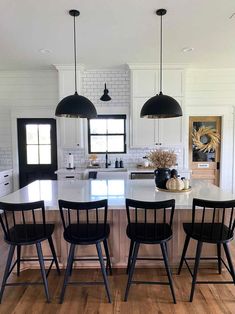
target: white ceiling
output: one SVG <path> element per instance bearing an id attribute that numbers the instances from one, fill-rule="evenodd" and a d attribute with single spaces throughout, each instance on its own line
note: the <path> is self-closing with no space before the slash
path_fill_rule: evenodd
<path id="1" fill-rule="evenodd" d="M 91 68 L 110 67 L 119 67 L 127 63 L 149 63 L 158 62 L 159 50 L 159 27 L 160 19 L 155 13 L 156 9 L 164 8 L 168 10 L 167 15 L 163 17 L 164 45 L 164 63 L 184 63 L 197 67 L 210 66 L 214 67 L 231 66 L 235 67 L 235 17 L 229 18 L 235 11 L 235 0 L 119 0 L 82 0 L 78 1 L 72 0 L 0 0 L 0 69 L 26 69 L 47 68 L 54 64 L 73 64 L 73 19 L 67 12 L 71 9 L 77 9 L 82 13 L 77 19 L 78 62 L 82 63 Z M 193 47 L 194 51 L 190 53 L 182 53 L 181 49 L 185 47 Z M 51 49 L 51 54 L 43 54 L 38 51 L 42 48 Z"/>

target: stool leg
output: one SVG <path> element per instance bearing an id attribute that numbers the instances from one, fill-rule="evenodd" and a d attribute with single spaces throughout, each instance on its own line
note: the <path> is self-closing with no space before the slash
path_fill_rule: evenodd
<path id="1" fill-rule="evenodd" d="M 129 273 L 131 261 L 134 247 L 134 241 L 132 240 L 131 239 L 129 251 L 128 262 L 126 270 L 126 274 L 127 274 Z"/>
<path id="2" fill-rule="evenodd" d="M 131 262 L 130 267 L 128 278 L 128 280 L 125 293 L 124 302 L 125 300 L 126 302 L 128 297 L 129 291 L 131 284 L 132 279 L 137 257 L 140 244 L 140 243 L 135 242 L 134 247 L 134 251 L 133 253 Z"/>
<path id="3" fill-rule="evenodd" d="M 67 263 L 66 271 L 65 273 L 63 285 L 61 292 L 60 298 L 60 302 L 62 305 L 64 298 L 65 290 L 68 282 L 68 278 L 70 273 L 73 261 L 74 256 L 75 244 L 71 244 L 68 258 Z"/>
<path id="4" fill-rule="evenodd" d="M 20 274 L 20 265 L 21 251 L 21 245 L 17 245 L 17 276 L 21 275 Z"/>
<path id="5" fill-rule="evenodd" d="M 57 272 L 60 276 L 60 270 L 56 254 L 53 242 L 52 237 L 49 237 L 48 240 L 52 254 L 56 267 L 57 271 Z"/>
<path id="6" fill-rule="evenodd" d="M 44 262 L 42 251 L 41 244 L 39 241 L 38 243 L 36 243 L 37 252 L 39 260 L 40 268 L 43 281 L 44 285 L 45 292 L 48 304 L 50 301 L 49 292 L 47 278 L 46 279 L 46 274 Z"/>
<path id="7" fill-rule="evenodd" d="M 178 275 L 180 274 L 183 264 L 187 250 L 189 244 L 190 238 L 187 234 L 185 240 L 182 254 L 178 270 Z"/>
<path id="8" fill-rule="evenodd" d="M 106 272 L 108 267 L 109 270 L 109 274 L 112 275 L 112 270 L 109 251 L 107 240 L 106 238 L 103 242 L 104 243 L 104 247 L 107 260 L 106 270 Z"/>
<path id="9" fill-rule="evenodd" d="M 109 285 L 106 272 L 105 267 L 105 266 L 102 254 L 101 244 L 98 242 L 96 245 L 98 255 L 100 263 L 102 273 L 105 286 L 106 291 L 108 298 L 110 304 L 111 302 L 111 298 L 110 294 Z"/>
<path id="10" fill-rule="evenodd" d="M 231 274 L 234 284 L 235 284 L 235 274 L 233 264 L 231 257 L 229 248 L 228 243 L 223 243 L 224 250 L 226 255 L 229 267 Z"/>
<path id="11" fill-rule="evenodd" d="M 201 254 L 202 246 L 203 243 L 199 241 L 198 240 L 197 247 L 195 261 L 193 277 L 191 292 L 190 297 L 190 302 L 194 301 L 193 300 L 194 293 L 195 289 L 196 282 L 198 269 L 199 267 L 200 258 Z"/>
<path id="12" fill-rule="evenodd" d="M 13 256 L 15 248 L 15 245 L 10 245 L 10 247 L 8 255 L 7 262 L 5 268 L 5 270 L 2 283 L 1 287 L 0 296 L 0 302 L 1 304 L 3 294 L 5 289 L 5 287 L 9 273 L 10 268 L 12 261 Z"/>
<path id="13" fill-rule="evenodd" d="M 219 242 L 217 245 L 217 249 L 218 263 L 218 269 L 220 275 L 221 273 L 221 245 Z"/>
<path id="14" fill-rule="evenodd" d="M 171 271 L 169 267 L 167 251 L 166 252 L 166 247 L 165 243 L 160 243 L 163 257 L 166 270 L 169 282 L 172 295 L 174 304 L 176 304 L 176 300 L 173 286 L 172 276 Z"/>

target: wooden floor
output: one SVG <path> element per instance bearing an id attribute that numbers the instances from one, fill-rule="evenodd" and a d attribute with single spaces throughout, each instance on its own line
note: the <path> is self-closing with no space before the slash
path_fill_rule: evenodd
<path id="1" fill-rule="evenodd" d="M 71 286 L 67 288 L 64 302 L 61 306 L 58 302 L 63 279 L 63 274 L 59 277 L 54 270 L 50 273 L 49 280 L 49 285 L 51 297 L 51 304 L 46 304 L 43 286 L 11 287 L 6 287 L 2 302 L 0 306 L 0 314 L 6 314 L 15 313 L 19 314 L 24 313 L 62 313 L 71 314 L 78 313 L 83 314 L 102 313 L 107 314 L 112 313 L 135 314 L 142 313 L 146 314 L 157 313 L 177 313 L 181 314 L 188 313 L 192 314 L 225 313 L 235 313 L 235 286 L 231 285 L 197 285 L 193 303 L 188 302 L 191 285 L 191 277 L 187 271 L 183 270 L 181 275 L 179 276 L 173 271 L 174 284 L 177 301 L 177 305 L 173 305 L 169 287 L 165 286 L 141 285 L 132 285 L 129 294 L 128 302 L 123 302 L 123 298 L 127 279 L 124 270 L 114 270 L 114 275 L 109 278 L 112 294 L 113 303 L 109 304 L 106 297 L 104 286 Z M 135 273 L 135 279 L 154 280 L 166 280 L 166 276 L 164 270 L 148 269 L 137 269 Z M 101 275 L 99 270 L 75 270 L 72 276 L 74 280 L 101 280 Z M 10 281 L 30 280 L 33 281 L 40 280 L 40 270 L 28 270 L 22 272 L 19 278 L 13 273 L 10 277 Z M 218 275 L 214 269 L 210 271 L 215 274 L 204 277 L 205 270 L 200 270 L 200 279 L 215 280 L 225 279 L 230 280 L 229 275 L 224 271 L 222 275 Z M 5 243 L 0 242 L 1 253 L 0 254 L 0 276 L 2 279 L 3 269 L 5 264 L 8 248 Z M 231 252 L 235 255 L 234 244 Z"/>

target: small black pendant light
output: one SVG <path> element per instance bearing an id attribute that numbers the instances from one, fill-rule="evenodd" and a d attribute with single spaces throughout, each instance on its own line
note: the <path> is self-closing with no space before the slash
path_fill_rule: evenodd
<path id="1" fill-rule="evenodd" d="M 141 110 L 140 116 L 141 118 L 145 117 L 150 118 L 169 118 L 182 116 L 182 110 L 178 102 L 173 98 L 169 96 L 162 93 L 162 16 L 166 14 L 167 10 L 163 9 L 156 10 L 156 14 L 161 17 L 160 38 L 160 93 L 146 101 Z"/>
<path id="2" fill-rule="evenodd" d="M 111 99 L 112 98 L 108 95 L 109 91 L 106 87 L 106 82 L 105 85 L 104 93 L 101 97 L 100 100 L 105 101 L 110 101 Z"/>
<path id="3" fill-rule="evenodd" d="M 74 95 L 70 95 L 62 99 L 57 106 L 55 113 L 55 115 L 60 117 L 81 118 L 94 118 L 98 115 L 97 114 L 96 110 L 92 102 L 84 96 L 78 95 L 77 90 L 77 75 L 76 52 L 76 31 L 75 18 L 81 14 L 78 10 L 71 10 L 70 9 L 69 14 L 74 17 L 74 50 L 75 72 L 75 93 Z"/>

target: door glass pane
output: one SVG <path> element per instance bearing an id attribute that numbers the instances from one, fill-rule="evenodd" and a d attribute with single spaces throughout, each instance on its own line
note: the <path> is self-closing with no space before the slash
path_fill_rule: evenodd
<path id="1" fill-rule="evenodd" d="M 90 120 L 90 133 L 97 134 L 102 134 L 106 133 L 106 127 L 107 129 L 106 123 L 106 119 L 94 119 Z"/>
<path id="2" fill-rule="evenodd" d="M 118 119 L 110 119 L 106 120 L 108 121 L 108 133 L 124 134 L 124 120 Z"/>
<path id="3" fill-rule="evenodd" d="M 124 137 L 122 136 L 108 136 L 108 152 L 123 152 L 124 146 Z"/>
<path id="4" fill-rule="evenodd" d="M 40 145 L 39 148 L 39 152 L 40 164 L 51 164 L 51 146 L 49 145 Z"/>
<path id="5" fill-rule="evenodd" d="M 90 137 L 91 143 L 91 152 L 105 152 L 107 151 L 106 136 L 92 136 Z"/>
<path id="6" fill-rule="evenodd" d="M 27 164 L 39 164 L 38 151 L 38 145 L 27 145 Z"/>
<path id="7" fill-rule="evenodd" d="M 50 134 L 51 126 L 46 124 L 43 124 L 39 125 L 39 144 L 49 144 L 51 143 Z"/>
<path id="8" fill-rule="evenodd" d="M 38 125 L 34 124 L 30 124 L 26 125 L 26 144 L 38 144 Z"/>
<path id="9" fill-rule="evenodd" d="M 204 152 L 200 150 L 193 144 L 192 151 L 193 155 L 192 153 L 193 162 L 215 162 L 216 156 L 216 152 L 213 150 L 212 150 L 208 152 Z M 196 121 L 198 122 L 193 122 L 193 130 L 199 131 L 198 130 L 202 127 L 209 127 L 213 129 L 216 129 L 216 122 L 214 121 L 210 121 L 206 122 L 202 121 Z M 200 138 L 200 142 L 204 143 L 202 144 L 207 144 L 210 139 L 208 136 L 204 135 Z"/>

